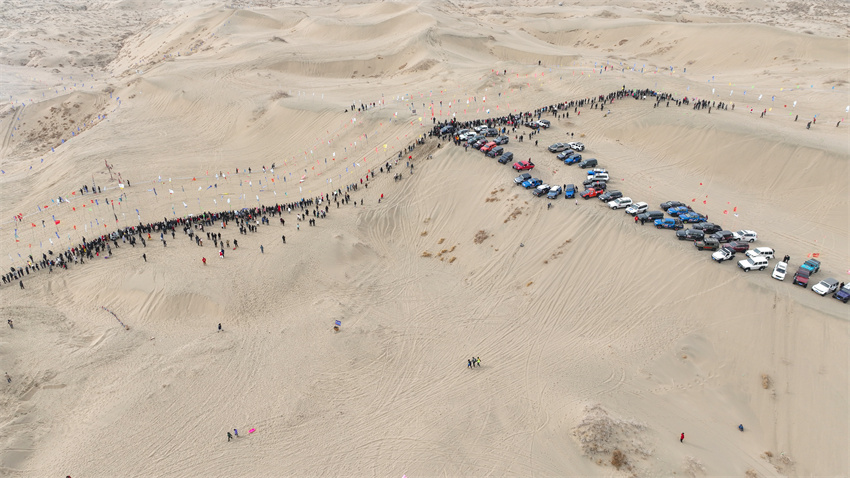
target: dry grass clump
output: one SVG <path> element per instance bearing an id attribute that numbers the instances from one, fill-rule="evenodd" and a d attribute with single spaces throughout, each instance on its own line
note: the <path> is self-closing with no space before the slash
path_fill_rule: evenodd
<path id="1" fill-rule="evenodd" d="M 526 285 L 526 287 L 530 287 L 533 283 L 533 281 L 529 281 Z"/>
<path id="2" fill-rule="evenodd" d="M 690 476 L 695 477 L 699 474 L 705 473 L 705 467 L 699 460 L 694 457 L 690 456 L 686 456 L 684 459 L 683 470 L 686 474 Z"/>
<path id="3" fill-rule="evenodd" d="M 516 217 L 517 217 L 522 214 L 522 210 L 518 207 L 502 222 L 506 223 L 511 220 L 516 219 Z"/>
<path id="4" fill-rule="evenodd" d="M 443 243 L 445 240 L 445 238 L 441 238 L 437 243 L 438 245 L 443 244 Z"/>
<path id="5" fill-rule="evenodd" d="M 430 252 L 426 251 L 424 251 L 423 253 L 422 251 L 421 257 L 423 257 L 427 258 L 432 257 L 432 254 Z"/>
<path id="6" fill-rule="evenodd" d="M 646 458 L 653 452 L 643 439 L 642 435 L 647 426 L 634 420 L 612 417 L 599 403 L 585 407 L 585 415 L 581 422 L 574 428 L 572 433 L 582 450 L 584 454 L 595 460 L 601 455 L 612 457 L 612 465 L 615 451 L 622 453 L 622 466 L 626 466 L 628 470 L 633 470 L 633 464 L 627 459 L 628 455 Z"/>
<path id="7" fill-rule="evenodd" d="M 479 244 L 483 243 L 486 239 L 490 237 L 488 233 L 484 230 L 480 230 L 475 234 L 474 238 L 474 242 L 475 244 Z"/>
<path id="8" fill-rule="evenodd" d="M 428 232 L 427 231 L 423 231 L 420 235 L 421 236 L 427 236 Z"/>
<path id="9" fill-rule="evenodd" d="M 765 389 L 769 389 L 771 385 L 771 379 L 769 375 L 767 374 L 762 374 L 762 388 Z"/>
<path id="10" fill-rule="evenodd" d="M 278 90 L 273 94 L 271 98 L 273 101 L 281 99 L 290 97 L 290 95 L 282 90 Z"/>
<path id="11" fill-rule="evenodd" d="M 759 475 L 758 474 L 754 469 L 750 468 L 745 473 L 745 477 L 748 478 L 758 478 Z"/>
<path id="12" fill-rule="evenodd" d="M 454 256 L 449 259 L 449 263 L 453 263 L 457 258 Z"/>
<path id="13" fill-rule="evenodd" d="M 615 449 L 612 453 L 611 461 L 610 461 L 613 466 L 618 470 L 622 467 L 627 463 L 626 455 L 621 451 L 619 449 Z"/>

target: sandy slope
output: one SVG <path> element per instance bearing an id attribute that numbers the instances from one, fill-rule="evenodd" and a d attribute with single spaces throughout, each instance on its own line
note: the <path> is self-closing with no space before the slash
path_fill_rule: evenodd
<path id="1" fill-rule="evenodd" d="M 242 246 L 219 261 L 209 243 L 201 249 L 179 235 L 164 248 L 154 239 L 144 251 L 123 244 L 110 259 L 25 278 L 26 290 L 4 285 L 1 317 L 15 320 L 15 330 L 3 329 L 0 364 L 14 380 L 0 392 L 0 467 L 8 476 L 454 475 L 538 475 L 841 476 L 848 475 L 847 306 L 761 273 L 743 274 L 732 264 L 717 265 L 669 232 L 641 226 L 594 200 L 545 202 L 514 185 L 510 169 L 480 155 L 432 140 L 412 153 L 416 171 L 397 182 L 379 173 L 351 196 L 364 205 L 336 207 L 316 227 L 295 228 L 295 213 L 248 236 L 221 230 Z M 689 202 L 728 229 L 756 229 L 762 244 L 792 256 L 792 267 L 818 252 L 825 268 L 815 277 L 844 279 L 850 262 L 846 134 L 847 74 L 846 9 L 841 5 L 812 6 L 791 21 L 771 4 L 731 5 L 705 2 L 556 6 L 534 2 L 293 5 L 276 8 L 166 3 L 155 8 L 131 2 L 89 4 L 88 13 L 71 6 L 4 8 L 2 85 L 1 132 L 0 218 L 25 213 L 22 223 L 0 223 L 0 244 L 11 265 L 101 230 L 157 218 L 308 198 L 357 182 L 425 133 L 431 117 L 473 119 L 606 93 L 627 86 L 736 103 L 735 110 L 708 112 L 632 99 L 558 120 L 533 143 L 512 141 L 507 149 L 538 164 L 535 174 L 548 183 L 581 183 L 581 170 L 557 162 L 544 147 L 575 133 L 627 196 L 656 205 L 671 198 Z M 69 47 L 58 40 L 74 35 L 85 58 L 103 58 L 103 64 L 66 67 Z M 71 193 L 92 180 L 108 190 L 96 196 Z M 625 452 L 627 465 L 617 472 L 610 463 L 614 448 Z M 103 162 L 133 185 L 119 191 Z M 369 111 L 346 111 L 354 103 L 378 102 Z M 44 52 L 23 61 L 30 40 Z M 484 366 L 468 371 L 465 360 L 479 355 Z M 126 332 L 102 307 L 115 311 L 130 328 Z M 103 28 L 108 18 L 122 18 L 122 28 Z M 242 437 L 228 444 L 224 433 L 234 427 Z M 27 18 L 44 18 L 34 34 Z"/>

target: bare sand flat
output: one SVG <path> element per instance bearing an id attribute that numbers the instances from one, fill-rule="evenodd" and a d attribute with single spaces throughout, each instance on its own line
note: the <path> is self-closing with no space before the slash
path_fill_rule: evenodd
<path id="1" fill-rule="evenodd" d="M 696 2 L 414 2 L 408 3 L 240 2 L 4 2 L 0 11 L 0 254 L 8 273 L 116 229 L 192 215 L 322 199 L 328 214 L 311 227 L 298 206 L 241 235 L 235 223 L 207 225 L 201 247 L 178 228 L 165 247 L 155 231 L 145 245 L 124 243 L 81 264 L 32 271 L 0 285 L 0 317 L 14 322 L 0 333 L 0 365 L 11 380 L 0 389 L 0 475 L 16 477 L 47 476 L 848 476 L 848 305 L 791 284 L 791 274 L 810 256 L 823 262 L 814 279 L 847 281 L 850 268 L 848 197 L 848 6 L 839 2 Z M 779 282 L 767 271 L 744 273 L 732 261 L 718 264 L 686 242 L 592 200 L 540 199 L 515 184 L 511 167 L 428 134 L 435 122 L 485 120 L 625 89 L 662 91 L 690 104 L 623 97 L 596 109 L 587 104 L 543 115 L 553 126 L 530 138 L 528 127 L 510 131 L 506 150 L 535 163 L 534 175 L 549 184 L 582 183 L 585 171 L 557 160 L 545 147 L 560 141 L 581 141 L 611 176 L 609 186 L 655 210 L 662 201 L 681 200 L 727 230 L 757 230 L 758 245 L 792 257 L 787 280 Z M 220 259 L 208 232 L 240 242 Z M 325 200 L 337 189 L 351 201 Z M 694 110 L 696 99 L 715 106 Z"/>

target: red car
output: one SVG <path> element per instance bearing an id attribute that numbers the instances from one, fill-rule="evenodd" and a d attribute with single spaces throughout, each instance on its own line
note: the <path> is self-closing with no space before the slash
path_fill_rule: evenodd
<path id="1" fill-rule="evenodd" d="M 485 153 L 488 152 L 496 146 L 497 146 L 497 142 L 490 141 L 480 148 L 480 151 Z"/>
<path id="2" fill-rule="evenodd" d="M 581 193 L 581 197 L 585 199 L 587 199 L 598 196 L 604 192 L 604 190 L 595 188 L 590 188 Z"/>
<path id="3" fill-rule="evenodd" d="M 534 168 L 536 166 L 529 160 L 527 161 L 520 161 L 516 163 L 513 164 L 512 168 L 518 171 L 523 170 L 530 170 Z"/>

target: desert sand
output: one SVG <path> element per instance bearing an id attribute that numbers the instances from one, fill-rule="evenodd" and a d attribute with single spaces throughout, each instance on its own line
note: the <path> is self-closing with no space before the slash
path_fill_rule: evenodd
<path id="1" fill-rule="evenodd" d="M 537 163 L 534 174 L 550 184 L 581 183 L 584 173 L 545 150 L 550 143 L 578 139 L 611 175 L 611 184 L 638 202 L 684 201 L 728 230 L 757 230 L 758 243 L 791 256 L 790 274 L 813 253 L 824 263 L 814 282 L 830 276 L 846 282 L 850 266 L 848 199 L 848 5 L 840 2 L 464 2 L 155 2 L 70 0 L 65 2 L 3 2 L 0 12 L 0 257 L 9 269 L 118 228 L 202 213 L 281 204 L 346 191 L 352 198 L 309 226 L 292 211 L 243 236 L 234 228 L 207 227 L 241 246 L 220 259 L 209 240 L 199 247 L 179 230 L 164 248 L 158 237 L 64 269 L 35 271 L 0 288 L 2 319 L 14 321 L 0 333 L 0 365 L 11 381 L 0 387 L 0 474 L 13 477 L 214 476 L 849 476 L 848 305 L 760 272 L 745 274 L 730 261 L 719 265 L 689 244 L 593 200 L 541 200 L 514 184 L 511 167 L 428 135 L 434 121 L 485 119 L 632 88 L 730 104 L 722 111 L 627 99 L 596 109 L 578 107 L 529 140 L 527 128 L 518 129 L 505 149 Z M 100 194 L 81 194 L 83 185 L 102 187 Z M 391 175 L 379 169 L 402 155 Z"/>

